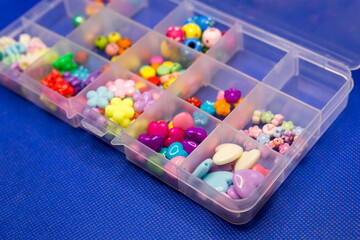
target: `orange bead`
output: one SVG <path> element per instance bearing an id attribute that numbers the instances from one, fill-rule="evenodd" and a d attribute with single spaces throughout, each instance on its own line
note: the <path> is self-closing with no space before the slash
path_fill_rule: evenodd
<path id="1" fill-rule="evenodd" d="M 216 110 L 217 115 L 223 116 L 226 117 L 231 111 L 231 105 L 228 103 L 227 103 L 225 99 L 220 99 L 215 102 L 214 107 Z"/>
<path id="2" fill-rule="evenodd" d="M 120 49 L 119 48 L 119 53 L 120 55 L 124 52 L 129 48 L 132 46 L 132 41 L 128 38 L 124 38 L 120 40 L 119 41 L 117 44 L 118 45 Z"/>
<path id="3" fill-rule="evenodd" d="M 151 67 L 155 69 L 156 72 L 157 70 L 157 69 L 161 64 L 156 62 L 152 64 L 151 63 Z"/>
<path id="4" fill-rule="evenodd" d="M 234 103 L 234 104 L 235 109 L 244 99 L 245 98 L 241 98 L 237 101 L 239 102 Z"/>

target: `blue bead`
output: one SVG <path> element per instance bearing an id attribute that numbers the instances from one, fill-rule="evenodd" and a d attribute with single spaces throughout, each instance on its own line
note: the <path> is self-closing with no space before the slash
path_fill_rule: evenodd
<path id="1" fill-rule="evenodd" d="M 195 16 L 191 17 L 190 17 L 186 20 L 184 25 L 188 24 L 189 23 L 195 23 L 197 19 L 197 17 Z"/>
<path id="2" fill-rule="evenodd" d="M 228 190 L 229 184 L 230 186 L 233 182 L 233 173 L 225 171 L 220 171 L 216 172 L 213 172 L 207 175 L 203 178 L 204 181 L 212 187 L 216 189 L 217 191 L 221 192 L 225 192 Z"/>
<path id="3" fill-rule="evenodd" d="M 207 159 L 198 165 L 198 166 L 194 171 L 192 174 L 197 177 L 200 178 L 202 178 L 207 174 L 211 167 L 213 163 L 212 159 L 208 158 L 210 159 Z"/>
<path id="4" fill-rule="evenodd" d="M 164 156 L 166 156 L 166 153 L 168 148 L 163 147 L 161 148 L 159 153 L 163 155 Z"/>
<path id="5" fill-rule="evenodd" d="M 201 28 L 202 32 L 203 32 L 208 28 L 213 26 L 214 24 L 214 20 L 210 17 L 200 16 L 195 19 L 195 23 Z"/>
<path id="6" fill-rule="evenodd" d="M 198 127 L 202 127 L 208 123 L 209 117 L 205 114 L 199 111 L 197 111 L 193 113 L 194 119 L 194 125 Z"/>
<path id="7" fill-rule="evenodd" d="M 204 102 L 200 107 L 201 109 L 211 115 L 215 116 L 216 114 L 216 108 L 215 110 L 214 105 L 215 103 L 208 100 Z"/>
<path id="8" fill-rule="evenodd" d="M 168 158 L 170 160 L 175 157 L 180 156 L 187 157 L 188 155 L 188 154 L 183 148 L 182 144 L 178 142 L 174 142 L 176 143 L 173 143 L 169 146 L 167 151 L 166 154 L 166 158 Z"/>
<path id="9" fill-rule="evenodd" d="M 187 38 L 183 43 L 184 45 L 189 47 L 197 51 L 201 51 L 202 50 L 202 46 L 200 40 L 195 38 Z"/>

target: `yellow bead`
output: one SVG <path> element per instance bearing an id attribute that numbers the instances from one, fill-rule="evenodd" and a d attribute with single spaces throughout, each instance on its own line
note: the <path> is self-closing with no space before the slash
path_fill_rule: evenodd
<path id="1" fill-rule="evenodd" d="M 154 69 L 151 67 L 147 67 L 143 69 L 141 74 L 143 78 L 148 79 L 148 78 L 153 77 L 157 74 L 156 73 L 155 69 Z"/>
<path id="2" fill-rule="evenodd" d="M 123 120 L 125 117 L 125 113 L 120 109 L 119 109 L 115 111 L 113 115 L 113 117 L 116 123 L 118 123 L 122 121 L 123 121 Z"/>
<path id="3" fill-rule="evenodd" d="M 131 122 L 131 120 L 127 118 L 128 119 L 125 119 L 120 122 L 120 126 L 123 128 L 125 128 L 129 126 Z"/>
<path id="4" fill-rule="evenodd" d="M 116 107 L 111 105 L 107 105 L 105 108 L 105 115 L 107 118 L 111 118 L 112 117 L 114 112 L 116 109 Z"/>
<path id="5" fill-rule="evenodd" d="M 174 63 L 171 61 L 166 61 L 161 64 L 164 65 L 168 67 L 169 68 L 171 68 Z"/>
<path id="6" fill-rule="evenodd" d="M 168 125 L 169 129 L 173 128 L 173 125 L 171 120 Z"/>
<path id="7" fill-rule="evenodd" d="M 180 55 L 178 52 L 179 50 L 178 46 L 169 44 L 164 40 L 161 44 L 160 46 L 160 50 L 162 54 L 163 57 L 165 58 L 175 60 L 173 59 L 178 59 Z"/>
<path id="8" fill-rule="evenodd" d="M 185 38 L 195 38 L 200 39 L 202 33 L 201 29 L 197 24 L 193 23 L 189 23 L 182 27 L 182 29 L 185 34 Z"/>
<path id="9" fill-rule="evenodd" d="M 137 82 L 135 86 L 136 89 L 141 89 L 147 86 L 146 85 L 144 82 Z"/>
<path id="10" fill-rule="evenodd" d="M 134 102 L 133 101 L 131 98 L 126 98 L 122 100 L 122 104 L 120 105 L 125 106 L 132 107 Z"/>
<path id="11" fill-rule="evenodd" d="M 115 62 L 116 60 L 119 56 L 120 55 L 116 55 L 111 58 L 111 62 Z"/>
<path id="12" fill-rule="evenodd" d="M 165 83 L 164 82 L 163 86 L 165 90 L 169 87 L 167 86 L 170 86 L 170 84 L 172 84 L 176 79 L 177 78 L 173 78 L 171 79 Z"/>
<path id="13" fill-rule="evenodd" d="M 111 98 L 110 104 L 113 105 L 119 105 L 123 102 L 122 101 L 120 98 L 116 97 L 112 99 Z"/>

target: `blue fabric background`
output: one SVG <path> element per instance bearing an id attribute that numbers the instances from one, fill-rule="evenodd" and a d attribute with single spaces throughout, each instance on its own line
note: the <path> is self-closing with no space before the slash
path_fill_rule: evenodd
<path id="1" fill-rule="evenodd" d="M 151 176 L 126 160 L 124 155 L 82 130 L 71 127 L 0 85 L 0 119 L 0 239 L 28 239 L 123 238 L 154 238 L 158 239 L 179 238 L 206 239 L 224 238 L 228 239 L 241 238 L 255 239 L 262 238 L 321 238 L 325 239 L 343 237 L 354 239 L 360 237 L 359 197 L 360 191 L 359 137 L 360 97 L 360 70 L 353 73 L 355 84 L 346 109 L 322 137 L 283 184 L 249 224 L 242 226 L 231 225 L 194 202 Z M 38 0 L 14 1 L 0 0 L 0 28 L 4 27 L 14 20 L 35 4 Z"/>

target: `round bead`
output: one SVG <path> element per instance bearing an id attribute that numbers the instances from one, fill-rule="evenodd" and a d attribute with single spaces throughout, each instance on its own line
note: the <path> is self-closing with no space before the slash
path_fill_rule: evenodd
<path id="1" fill-rule="evenodd" d="M 95 39 L 94 43 L 95 47 L 99 49 L 100 50 L 104 50 L 106 47 L 108 43 L 108 41 L 106 37 L 104 36 L 99 36 Z"/>
<path id="2" fill-rule="evenodd" d="M 169 27 L 166 33 L 166 36 L 173 39 L 178 42 L 183 42 L 185 39 L 185 34 L 181 27 L 177 26 L 171 26 L 173 27 Z"/>
<path id="3" fill-rule="evenodd" d="M 158 76 L 162 76 L 170 73 L 170 68 L 168 66 L 164 65 L 160 65 L 157 69 L 157 74 Z"/>
<path id="4" fill-rule="evenodd" d="M 132 41 L 128 38 L 124 38 L 120 40 L 119 39 L 118 43 L 117 43 L 120 49 L 119 50 L 119 54 L 121 54 L 125 51 L 132 46 Z"/>
<path id="5" fill-rule="evenodd" d="M 86 21 L 85 17 L 82 15 L 75 15 L 72 20 L 73 26 L 76 27 L 80 26 L 80 25 Z"/>
<path id="6" fill-rule="evenodd" d="M 192 38 L 188 38 L 184 41 L 184 45 L 185 45 L 197 51 L 201 51 L 202 48 L 200 40 L 199 40 L 196 38 L 190 37 Z"/>
<path id="7" fill-rule="evenodd" d="M 118 54 L 119 48 L 117 44 L 115 43 L 110 43 L 106 46 L 105 51 L 105 53 L 110 57 L 112 57 Z"/>
<path id="8" fill-rule="evenodd" d="M 149 67 L 145 68 L 144 68 L 141 74 L 143 78 L 148 79 L 151 77 L 154 77 L 156 74 L 155 70 L 153 68 Z"/>
<path id="9" fill-rule="evenodd" d="M 202 32 L 200 27 L 197 24 L 193 23 L 188 23 L 182 27 L 183 32 L 184 31 L 186 40 L 187 39 L 190 38 L 195 38 L 200 39 L 201 35 Z"/>
<path id="10" fill-rule="evenodd" d="M 74 62 L 80 65 L 85 65 L 88 61 L 89 56 L 87 52 L 83 51 L 79 51 L 75 54 L 74 58 Z"/>
<path id="11" fill-rule="evenodd" d="M 165 63 L 164 61 L 162 65 L 167 66 L 169 68 L 171 68 L 174 63 L 171 61 L 165 61 Z"/>
<path id="12" fill-rule="evenodd" d="M 120 33 L 116 32 L 113 32 L 109 34 L 108 37 L 108 41 L 111 43 L 117 43 L 121 40 L 121 36 Z"/>
<path id="13" fill-rule="evenodd" d="M 179 63 L 176 62 L 171 66 L 170 71 L 172 73 L 177 72 L 181 70 L 182 70 L 182 65 Z"/>
<path id="14" fill-rule="evenodd" d="M 147 65 L 144 65 L 140 67 L 139 72 L 141 75 L 142 73 L 145 68 L 149 68 L 151 66 Z"/>
<path id="15" fill-rule="evenodd" d="M 152 58 L 151 56 L 150 63 L 151 65 L 155 63 L 157 63 L 162 64 L 164 60 L 163 59 L 161 56 L 153 56 Z"/>
<path id="16" fill-rule="evenodd" d="M 208 28 L 203 32 L 202 39 L 203 44 L 208 48 L 210 48 L 216 44 L 218 42 L 222 35 L 220 30 L 216 28 Z"/>
<path id="17" fill-rule="evenodd" d="M 204 31 L 208 28 L 212 27 L 214 24 L 214 20 L 210 17 L 203 16 L 199 16 L 195 19 L 195 23 L 200 27 L 202 31 Z"/>

